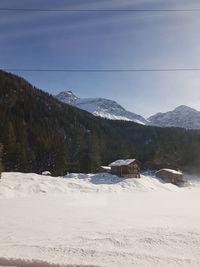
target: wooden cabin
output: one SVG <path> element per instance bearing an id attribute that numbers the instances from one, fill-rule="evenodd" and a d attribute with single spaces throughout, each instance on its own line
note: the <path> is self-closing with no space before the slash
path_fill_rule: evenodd
<path id="1" fill-rule="evenodd" d="M 184 183 L 183 176 L 182 172 L 171 169 L 161 169 L 157 171 L 156 174 L 157 177 L 160 178 L 166 182 L 173 183 L 171 184 L 179 185 L 183 183 Z"/>
<path id="2" fill-rule="evenodd" d="M 111 167 L 107 166 L 101 166 L 97 168 L 97 172 L 100 173 L 109 173 L 111 171 Z"/>
<path id="3" fill-rule="evenodd" d="M 135 178 L 140 178 L 140 168 L 141 164 L 138 160 L 134 159 L 128 159 L 124 160 L 117 160 L 113 162 L 110 164 L 109 165 L 111 168 L 111 174 L 112 174 L 116 175 L 120 177 Z"/>

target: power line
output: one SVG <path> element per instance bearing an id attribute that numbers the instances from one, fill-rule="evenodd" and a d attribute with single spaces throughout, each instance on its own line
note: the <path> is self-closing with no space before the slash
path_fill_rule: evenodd
<path id="1" fill-rule="evenodd" d="M 15 68 L 3 68 L 2 70 L 8 71 L 25 72 L 83 72 L 98 73 L 111 72 L 115 73 L 116 72 L 191 72 L 200 71 L 200 68 L 160 68 L 142 69 L 30 69 L 26 68 L 21 69 Z"/>
<path id="2" fill-rule="evenodd" d="M 32 8 L 34 9 L 26 8 L 0 8 L 0 11 L 5 11 L 24 12 L 200 12 L 200 8 L 184 9 L 46 9 Z"/>

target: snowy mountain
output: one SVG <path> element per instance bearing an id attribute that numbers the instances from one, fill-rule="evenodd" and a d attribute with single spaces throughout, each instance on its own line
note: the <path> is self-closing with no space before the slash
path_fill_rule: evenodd
<path id="1" fill-rule="evenodd" d="M 149 124 L 149 123 L 146 119 L 139 115 L 128 111 L 126 110 L 120 105 L 116 102 L 112 100 L 101 98 L 79 98 L 74 95 L 71 91 L 67 91 L 59 93 L 56 97 L 56 98 L 62 102 L 72 105 L 76 107 L 87 111 L 93 114 L 94 115 L 113 120 L 120 120 L 133 121 L 137 123 L 145 125 Z"/>
<path id="2" fill-rule="evenodd" d="M 78 99 L 73 93 L 72 91 L 65 91 L 60 93 L 55 97 L 57 98 L 62 102 L 69 104 L 73 103 L 74 102 Z"/>
<path id="3" fill-rule="evenodd" d="M 173 110 L 165 113 L 158 113 L 148 118 L 148 119 L 152 124 L 163 127 L 179 127 L 189 129 L 200 129 L 200 111 L 198 111 L 194 109 L 184 105 L 181 105 Z"/>

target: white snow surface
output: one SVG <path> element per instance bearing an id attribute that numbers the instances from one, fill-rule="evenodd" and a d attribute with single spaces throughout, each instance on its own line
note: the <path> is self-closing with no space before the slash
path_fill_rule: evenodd
<path id="1" fill-rule="evenodd" d="M 50 175 L 52 174 L 48 171 L 44 171 L 43 170 L 42 175 Z"/>
<path id="2" fill-rule="evenodd" d="M 121 165 L 125 166 L 128 165 L 133 162 L 137 160 L 135 159 L 127 159 L 125 160 L 117 160 L 113 162 L 110 164 L 108 165 L 111 166 L 123 166 Z"/>
<path id="3" fill-rule="evenodd" d="M 35 174 L 33 173 L 4 173 L 0 183 L 0 198 L 26 197 L 39 196 L 37 195 L 46 196 L 59 196 L 68 194 L 81 193 L 112 193 L 135 192 L 141 192 L 156 191 L 159 187 L 159 191 L 174 191 L 181 190 L 173 184 L 167 183 L 162 182 L 155 177 L 147 176 L 142 175 L 142 179 L 127 179 L 121 178 L 117 176 L 106 173 L 90 174 L 72 173 L 67 175 L 63 177 L 53 177 Z"/>
<path id="4" fill-rule="evenodd" d="M 87 111 L 91 113 L 96 116 L 98 116 L 112 120 L 122 120 L 131 121 L 144 125 L 150 124 L 149 123 L 146 119 L 139 115 L 132 112 L 130 112 L 126 110 L 120 105 L 116 102 L 115 101 L 103 98 L 79 98 L 74 95 L 71 91 L 64 91 L 55 96 L 60 101 L 65 103 Z"/>
<path id="5" fill-rule="evenodd" d="M 34 174 L 14 173 L 3 173 L 0 186 L 0 257 L 17 259 L 36 260 L 41 260 L 59 264 L 88 264 L 113 267 L 118 266 L 126 267 L 139 266 L 146 267 L 152 266 L 193 267 L 200 266 L 200 215 L 199 211 L 200 191 L 200 178 L 190 176 L 191 184 L 187 187 L 180 187 L 164 182 L 149 175 L 142 175 L 140 179 L 123 179 L 107 174 L 69 174 L 64 177 L 51 177 Z"/>

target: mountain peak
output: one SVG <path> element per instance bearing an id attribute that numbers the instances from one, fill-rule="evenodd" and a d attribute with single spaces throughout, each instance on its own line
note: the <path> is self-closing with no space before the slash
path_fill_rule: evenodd
<path id="1" fill-rule="evenodd" d="M 163 113 L 158 113 L 148 118 L 149 121 L 153 124 L 157 126 L 164 127 L 177 127 L 189 129 L 200 129 L 200 112 L 192 108 L 185 105 L 181 105 L 177 107 L 174 110 Z"/>
<path id="2" fill-rule="evenodd" d="M 62 102 L 72 105 L 80 109 L 86 110 L 96 116 L 97 116 L 113 120 L 121 120 L 132 121 L 141 124 L 145 125 L 149 123 L 146 119 L 141 116 L 132 112 L 130 112 L 126 110 L 120 105 L 115 101 L 112 100 L 99 97 L 97 98 L 78 98 L 74 95 L 72 91 L 65 91 L 67 92 L 62 92 L 55 97 Z"/>
<path id="3" fill-rule="evenodd" d="M 70 95 L 74 95 L 72 91 L 70 90 L 66 91 L 65 92 Z"/>
<path id="4" fill-rule="evenodd" d="M 57 96 L 56 94 L 56 98 L 57 98 L 62 102 L 69 104 L 70 104 L 77 100 L 79 98 L 70 90 L 66 91 L 64 91 L 60 92 Z"/>
<path id="5" fill-rule="evenodd" d="M 173 110 L 176 111 L 181 111 L 179 112 L 186 111 L 198 111 L 188 106 L 184 105 L 181 105 L 177 107 Z"/>

